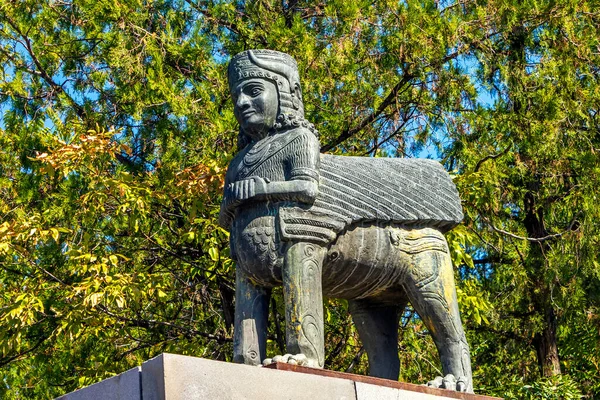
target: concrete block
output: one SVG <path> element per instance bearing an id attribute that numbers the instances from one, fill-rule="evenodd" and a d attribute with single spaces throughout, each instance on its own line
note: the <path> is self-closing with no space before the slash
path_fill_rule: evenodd
<path id="1" fill-rule="evenodd" d="M 165 353 L 143 363 L 141 367 L 135 368 L 101 382 L 62 396 L 56 400 L 205 400 L 254 400 L 271 399 L 294 400 L 437 400 L 450 399 L 473 400 L 502 400 L 490 397 L 431 388 L 420 385 L 392 381 L 376 378 L 287 364 L 277 363 L 267 368 L 262 368 Z"/>
<path id="2" fill-rule="evenodd" d="M 430 394 L 387 387 L 375 385 L 359 382 L 355 382 L 357 400 L 440 400 L 447 399 L 447 397 L 442 397 Z"/>
<path id="3" fill-rule="evenodd" d="M 355 382 L 357 400 L 399 400 L 399 390 L 394 388 L 387 387 L 368 384 L 360 382 Z"/>
<path id="4" fill-rule="evenodd" d="M 349 380 L 355 382 L 357 398 L 359 400 L 371 399 L 382 400 L 440 400 L 447 399 L 474 400 L 503 400 L 499 398 L 479 395 L 469 393 L 462 393 L 454 391 L 430 387 L 423 385 L 394 381 L 380 378 L 328 370 L 312 368 L 282 363 L 276 363 L 266 367 L 279 370 L 312 375 Z"/>
<path id="5" fill-rule="evenodd" d="M 231 400 L 254 399 L 322 400 L 356 400 L 354 383 L 349 380 L 302 374 L 243 365 L 208 360 L 192 357 L 169 354 L 165 353 L 144 363 L 142 367 L 142 391 L 144 400 L 193 400 L 208 399 Z"/>
<path id="6" fill-rule="evenodd" d="M 141 367 L 136 367 L 120 374 L 97 383 L 70 393 L 60 397 L 55 400 L 95 400 L 99 399 L 108 400 L 142 400 L 141 383 Z"/>

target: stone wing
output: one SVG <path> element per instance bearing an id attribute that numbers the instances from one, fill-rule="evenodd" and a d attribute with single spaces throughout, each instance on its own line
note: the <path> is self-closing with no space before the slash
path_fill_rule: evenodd
<path id="1" fill-rule="evenodd" d="M 446 231 L 459 224 L 463 217 L 461 204 L 456 188 L 449 175 L 437 161 L 423 159 L 400 159 L 338 156 L 323 154 L 321 158 L 320 173 L 320 192 L 310 211 L 320 214 L 331 216 L 348 224 L 372 221 L 390 222 L 409 225 L 434 227 Z"/>

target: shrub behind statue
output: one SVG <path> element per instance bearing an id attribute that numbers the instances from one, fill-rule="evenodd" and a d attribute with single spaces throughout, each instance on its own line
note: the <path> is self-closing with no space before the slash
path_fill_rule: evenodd
<path id="1" fill-rule="evenodd" d="M 469 351 L 459 314 L 451 262 L 443 232 L 462 221 L 462 211 L 455 187 L 439 163 L 429 160 L 345 157 L 320 154 L 317 132 L 312 124 L 305 120 L 297 64 L 288 54 L 267 50 L 250 50 L 234 56 L 229 66 L 229 83 L 234 103 L 234 113 L 240 125 L 239 152 L 229 165 L 220 217 L 220 224 L 230 231 L 232 257 L 236 262 L 236 299 L 234 345 L 234 361 L 255 365 L 277 361 L 317 367 L 324 365 L 323 296 L 348 299 L 350 311 L 368 355 L 371 375 L 396 380 L 399 374 L 398 333 L 399 317 L 408 301 L 412 304 L 430 331 L 439 352 L 445 377 L 436 377 L 429 385 L 472 393 L 472 377 Z M 286 312 L 287 355 L 266 359 L 266 335 L 270 289 L 283 284 Z"/>

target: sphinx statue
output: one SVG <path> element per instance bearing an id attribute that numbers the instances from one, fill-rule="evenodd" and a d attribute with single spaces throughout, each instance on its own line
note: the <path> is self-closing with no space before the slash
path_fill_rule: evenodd
<path id="1" fill-rule="evenodd" d="M 427 385 L 466 392 L 473 392 L 470 355 L 459 313 L 451 260 L 444 233 L 462 221 L 462 209 L 456 188 L 441 165 L 433 160 L 356 157 L 321 154 L 317 130 L 305 117 L 297 63 L 288 54 L 270 50 L 249 50 L 234 56 L 227 69 L 235 116 L 240 125 L 239 151 L 228 166 L 219 223 L 230 232 L 231 255 L 236 264 L 236 294 L 234 332 L 234 361 L 254 365 L 282 362 L 320 368 L 324 365 L 323 295 L 348 300 L 349 309 L 368 357 L 370 375 L 395 380 L 399 377 L 398 339 L 399 319 L 409 301 L 430 332 L 440 355 L 444 377 L 433 378 Z M 266 352 L 268 307 L 271 288 L 283 285 L 285 304 L 287 354 L 268 358 Z"/>

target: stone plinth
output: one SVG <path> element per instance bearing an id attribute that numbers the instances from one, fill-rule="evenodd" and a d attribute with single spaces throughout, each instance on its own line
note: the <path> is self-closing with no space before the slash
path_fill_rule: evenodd
<path id="1" fill-rule="evenodd" d="M 198 400 L 202 399 L 235 400 L 283 399 L 290 400 L 439 400 L 447 399 L 490 400 L 495 398 L 431 388 L 422 386 L 357 375 L 317 369 L 279 364 L 266 368 L 261 368 L 164 353 L 143 363 L 141 367 L 135 368 L 111 378 L 60 397 L 59 400 L 89 400 L 93 399 L 114 400 Z"/>
<path id="2" fill-rule="evenodd" d="M 355 385 L 356 396 L 352 399 L 361 400 L 426 400 L 449 399 L 478 400 L 502 400 L 499 398 L 433 388 L 422 385 L 401 382 L 367 376 L 320 369 L 311 368 L 281 363 L 276 363 L 265 368 L 323 376 L 336 379 L 343 379 L 353 381 Z"/>
<path id="3" fill-rule="evenodd" d="M 70 393 L 60 397 L 55 400 L 95 400 L 99 399 L 116 400 L 142 400 L 141 381 L 141 367 L 136 367 L 118 375 L 89 386 Z"/>

